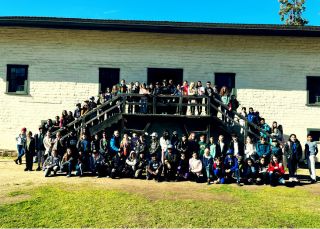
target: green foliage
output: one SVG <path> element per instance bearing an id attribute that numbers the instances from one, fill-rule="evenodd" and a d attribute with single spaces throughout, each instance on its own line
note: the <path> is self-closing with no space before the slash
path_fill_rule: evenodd
<path id="1" fill-rule="evenodd" d="M 230 185 L 213 185 L 199 192 L 189 191 L 196 197 L 203 195 L 216 196 L 220 198 L 178 199 L 167 198 L 163 199 L 149 199 L 141 192 L 136 194 L 96 187 L 94 188 L 89 185 L 83 185 L 72 188 L 64 185 L 54 185 L 23 191 L 32 196 L 30 199 L 11 204 L 0 205 L 0 227 L 94 227 L 98 228 L 105 227 L 291 227 L 320 227 L 320 197 L 300 188 L 294 188 L 280 187 L 274 188 L 266 186 L 252 189 L 241 188 Z"/>
<path id="2" fill-rule="evenodd" d="M 308 24 L 308 22 L 306 19 L 302 17 L 302 13 L 304 12 L 306 8 L 304 4 L 305 4 L 305 0 L 279 0 L 280 6 L 279 14 L 280 16 L 281 21 L 284 21 L 286 25 L 291 25 L 302 26 Z"/>

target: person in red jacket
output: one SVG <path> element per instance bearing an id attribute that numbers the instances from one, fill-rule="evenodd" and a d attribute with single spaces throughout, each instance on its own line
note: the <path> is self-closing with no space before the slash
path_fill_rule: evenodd
<path id="1" fill-rule="evenodd" d="M 279 183 L 280 184 L 285 184 L 285 182 L 283 176 L 285 173 L 284 168 L 282 164 L 283 163 L 279 163 L 278 158 L 274 155 L 272 155 L 272 159 L 270 163 L 269 162 L 268 170 L 267 170 L 269 175 L 270 183 L 271 186 L 275 186 Z"/>

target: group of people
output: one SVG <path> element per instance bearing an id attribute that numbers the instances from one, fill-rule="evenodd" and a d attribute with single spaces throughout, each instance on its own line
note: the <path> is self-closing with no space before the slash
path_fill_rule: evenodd
<path id="1" fill-rule="evenodd" d="M 271 142 L 262 135 L 256 144 L 249 135 L 243 144 L 235 133 L 230 142 L 226 142 L 224 136 L 220 135 L 216 141 L 212 136 L 207 143 L 204 135 L 199 136 L 199 141 L 195 133 L 179 136 L 177 130 L 171 133 L 164 131 L 161 137 L 155 132 L 150 135 L 125 134 L 121 137 L 119 131 L 114 131 L 113 136 L 109 139 L 104 131 L 101 136 L 97 133 L 92 139 L 84 129 L 79 139 L 75 131 L 63 141 L 59 131 L 53 139 L 52 130 L 46 130 L 42 125 L 34 136 L 23 128 L 17 138 L 18 158 L 14 161 L 20 165 L 24 154 L 26 158 L 26 166 L 25 171 L 32 171 L 33 157 L 37 155 L 38 171 L 44 170 L 46 177 L 62 173 L 69 177 L 73 175 L 80 176 L 91 174 L 100 177 L 123 178 L 136 178 L 161 181 L 183 181 L 187 180 L 219 184 L 229 183 L 264 184 L 276 185 L 285 183 L 284 177 L 285 171 L 283 162 L 286 161 L 289 172 L 289 182 L 299 182 L 296 175 L 298 163 L 302 156 L 302 145 L 293 133 L 282 146 L 275 138 Z M 312 183 L 316 182 L 315 165 L 315 157 L 318 151 L 316 142 L 312 142 L 312 138 L 309 134 L 305 146 L 305 154 L 309 164 L 311 180 Z"/>

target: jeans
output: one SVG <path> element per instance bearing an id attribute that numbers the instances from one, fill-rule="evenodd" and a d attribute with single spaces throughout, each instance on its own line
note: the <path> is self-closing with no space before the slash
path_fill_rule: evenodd
<path id="1" fill-rule="evenodd" d="M 291 159 L 288 159 L 287 164 L 289 171 L 289 178 L 293 178 L 296 177 L 296 174 L 298 162 L 297 159 L 293 158 L 289 158 Z"/>
<path id="2" fill-rule="evenodd" d="M 39 168 L 43 165 L 44 161 L 44 151 L 40 150 L 38 150 L 37 153 L 38 166 Z"/>
<path id="3" fill-rule="evenodd" d="M 22 157 L 25 153 L 25 151 L 23 147 L 23 145 L 17 145 L 18 155 L 17 161 L 18 160 L 21 165 L 22 162 Z"/>
<path id="4" fill-rule="evenodd" d="M 314 155 L 310 155 L 308 158 L 308 166 L 310 174 L 311 179 L 316 180 L 316 171 L 315 166 L 316 156 Z"/>

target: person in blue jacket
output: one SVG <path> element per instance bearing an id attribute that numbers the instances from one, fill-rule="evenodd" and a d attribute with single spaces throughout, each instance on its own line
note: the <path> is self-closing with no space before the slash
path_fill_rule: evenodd
<path id="1" fill-rule="evenodd" d="M 254 162 L 251 158 L 247 158 L 249 159 L 246 159 L 244 168 L 243 169 L 243 175 L 244 183 L 250 185 L 256 182 L 258 170 Z"/>
<path id="2" fill-rule="evenodd" d="M 270 146 L 264 137 L 260 137 L 260 141 L 256 144 L 256 151 L 259 158 L 264 157 L 265 157 L 266 163 L 269 163 L 270 159 L 271 152 L 271 148 Z"/>
<path id="3" fill-rule="evenodd" d="M 110 148 L 109 150 L 111 158 L 112 158 L 120 152 L 120 134 L 118 130 L 115 130 L 113 135 L 111 139 L 110 140 Z"/>
<path id="4" fill-rule="evenodd" d="M 214 184 L 224 184 L 225 182 L 225 176 L 224 165 L 222 161 L 221 157 L 216 157 L 213 166 Z"/>
<path id="5" fill-rule="evenodd" d="M 232 149 L 229 149 L 227 152 L 226 159 L 225 157 L 224 164 L 226 179 L 226 183 L 232 183 L 234 176 L 236 179 L 237 185 L 240 185 L 240 180 L 239 167 L 238 160 L 234 155 L 234 153 Z"/>

